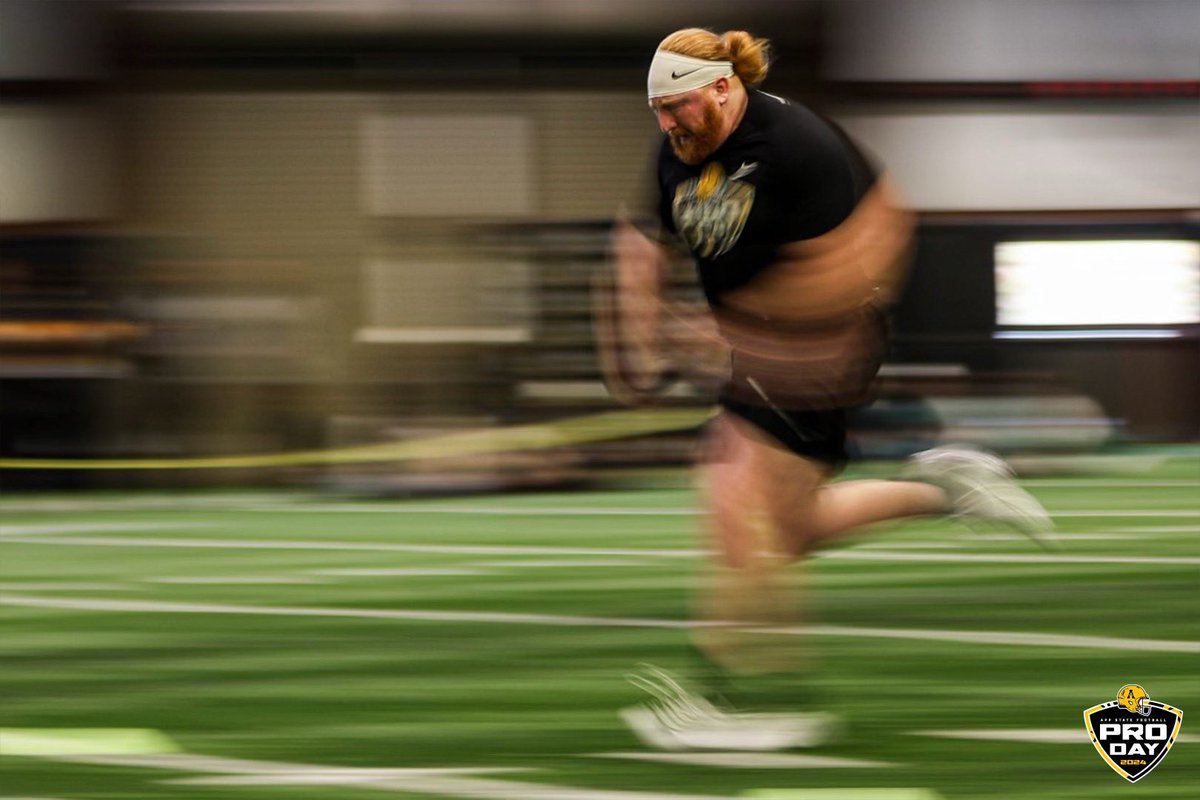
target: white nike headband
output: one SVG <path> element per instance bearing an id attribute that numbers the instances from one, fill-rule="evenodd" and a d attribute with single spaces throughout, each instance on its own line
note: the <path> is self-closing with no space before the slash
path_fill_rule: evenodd
<path id="1" fill-rule="evenodd" d="M 732 61 L 711 61 L 662 50 L 657 50 L 651 63 L 648 76 L 648 99 L 690 91 L 707 85 L 722 77 L 728 77 L 734 74 Z"/>

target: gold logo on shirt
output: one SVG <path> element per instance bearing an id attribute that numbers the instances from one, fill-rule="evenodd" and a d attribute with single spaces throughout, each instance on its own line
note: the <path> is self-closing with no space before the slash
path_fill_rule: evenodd
<path id="1" fill-rule="evenodd" d="M 672 206 L 672 214 L 677 231 L 695 255 L 702 258 L 714 258 L 728 252 L 738 241 L 753 204 L 755 193 L 754 185 L 728 178 L 719 164 L 711 162 L 704 167 L 699 177 L 681 183 L 676 190 Z"/>

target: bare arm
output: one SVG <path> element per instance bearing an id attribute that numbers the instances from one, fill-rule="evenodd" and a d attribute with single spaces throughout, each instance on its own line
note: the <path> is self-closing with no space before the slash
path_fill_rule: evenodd
<path id="1" fill-rule="evenodd" d="M 625 345 L 637 372 L 650 379 L 647 383 L 654 383 L 662 365 L 658 346 L 662 320 L 663 288 L 667 259 L 662 247 L 648 238 L 633 224 L 623 220 L 618 222 L 612 236 L 611 255 L 615 276 L 621 329 L 626 339 Z"/>
<path id="2" fill-rule="evenodd" d="M 678 377 L 708 391 L 728 378 L 729 350 L 706 303 L 682 303 L 670 298 L 671 264 L 678 254 L 643 234 L 636 226 L 622 220 L 615 227 L 610 245 L 610 271 L 598 276 L 593 286 L 594 331 L 605 382 L 615 399 L 628 404 L 651 403 Z"/>
<path id="3" fill-rule="evenodd" d="M 603 377 L 610 392 L 620 402 L 631 404 L 647 402 L 662 387 L 664 360 L 660 351 L 660 335 L 663 283 L 666 270 L 666 255 L 661 246 L 648 238 L 629 221 L 618 220 L 610 240 L 609 268 L 598 273 L 593 279 L 592 300 L 594 336 Z"/>

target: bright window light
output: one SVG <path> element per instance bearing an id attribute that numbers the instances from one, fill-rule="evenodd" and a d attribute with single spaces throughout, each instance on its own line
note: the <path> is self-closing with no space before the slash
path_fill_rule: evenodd
<path id="1" fill-rule="evenodd" d="M 998 243 L 995 253 L 997 324 L 1002 327 L 1041 326 L 1079 327 L 1096 326 L 1164 326 L 1200 323 L 1200 242 L 1176 240 L 1116 240 L 1112 241 L 1035 241 Z"/>

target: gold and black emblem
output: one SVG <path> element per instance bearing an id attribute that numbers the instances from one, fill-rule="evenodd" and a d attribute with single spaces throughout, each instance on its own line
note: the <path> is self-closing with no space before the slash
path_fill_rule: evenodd
<path id="1" fill-rule="evenodd" d="M 728 177 L 718 163 L 708 163 L 703 169 L 699 177 L 683 182 L 677 187 L 673 201 L 672 212 L 676 230 L 696 256 L 703 258 L 714 258 L 727 252 L 735 245 L 742 232 L 754 201 L 755 189 L 751 184 Z"/>
<path id="2" fill-rule="evenodd" d="M 1183 715 L 1181 710 L 1150 699 L 1144 688 L 1136 684 L 1127 684 L 1118 691 L 1116 699 L 1087 709 L 1084 713 L 1085 724 L 1092 742 L 1106 763 L 1120 775 L 1132 783 L 1142 778 L 1161 762 L 1178 737 Z"/>

